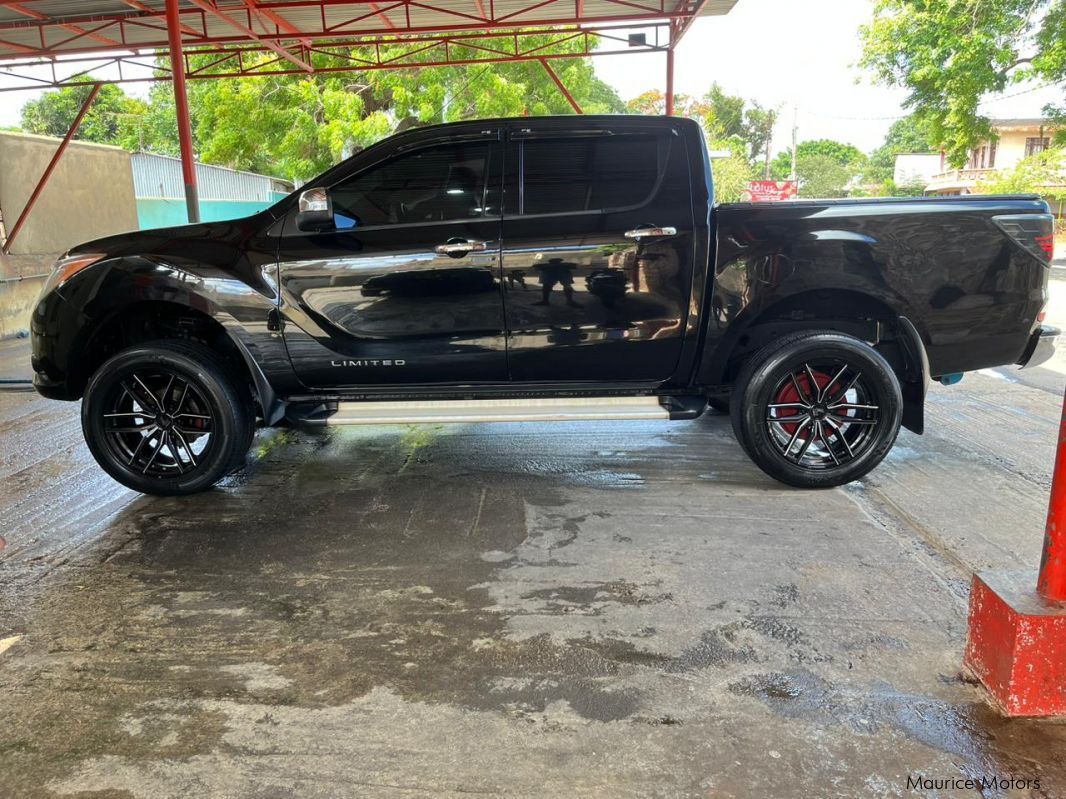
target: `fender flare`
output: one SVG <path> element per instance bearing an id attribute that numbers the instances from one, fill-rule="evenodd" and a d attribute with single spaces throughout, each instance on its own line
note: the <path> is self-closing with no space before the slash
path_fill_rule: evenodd
<path id="1" fill-rule="evenodd" d="M 908 362 L 908 372 L 913 374 L 915 379 L 905 381 L 901 386 L 904 401 L 903 426 L 916 434 L 922 434 L 924 430 L 924 405 L 931 379 L 928 356 L 920 334 L 914 324 L 907 317 L 900 315 L 897 320 L 901 346 Z"/>

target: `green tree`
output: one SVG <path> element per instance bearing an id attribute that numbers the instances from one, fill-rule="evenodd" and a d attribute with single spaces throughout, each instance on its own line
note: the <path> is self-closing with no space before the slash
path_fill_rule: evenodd
<path id="1" fill-rule="evenodd" d="M 1000 170 L 979 184 L 979 192 L 984 193 L 1007 194 L 1038 194 L 1046 198 L 1061 201 L 1066 200 L 1066 148 L 1056 147 L 1023 159 L 1013 168 Z"/>
<path id="2" fill-rule="evenodd" d="M 799 154 L 797 161 L 797 171 L 800 195 L 805 198 L 838 198 L 846 195 L 848 184 L 855 175 L 855 171 L 831 156 L 820 154 Z"/>
<path id="3" fill-rule="evenodd" d="M 763 156 L 767 142 L 771 139 L 777 115 L 777 110 L 765 108 L 755 102 L 750 102 L 739 96 L 728 94 L 718 83 L 714 83 L 701 98 L 679 93 L 674 95 L 674 114 L 699 121 L 709 141 L 717 148 L 727 147 L 734 141 L 743 144 L 745 153 L 749 160 L 756 160 Z M 665 113 L 665 95 L 656 88 L 645 92 L 627 102 L 626 107 L 630 113 L 661 115 Z"/>
<path id="4" fill-rule="evenodd" d="M 74 136 L 80 140 L 115 145 L 135 149 L 139 127 L 138 119 L 146 113 L 147 106 L 143 101 L 128 96 L 116 85 L 104 84 Z M 65 88 L 44 93 L 40 98 L 28 102 L 21 108 L 21 127 L 28 133 L 59 137 L 65 136 L 91 91 L 91 86 Z"/>
<path id="5" fill-rule="evenodd" d="M 754 169 L 745 151 L 744 145 L 734 140 L 728 148 L 733 152 L 728 158 L 714 158 L 711 162 L 714 183 L 715 201 L 725 203 L 738 201 L 742 192 L 747 188 L 749 182 L 755 178 Z"/>
<path id="6" fill-rule="evenodd" d="M 203 162 L 279 175 L 299 180 L 308 179 L 332 164 L 398 130 L 434 123 L 491 117 L 574 113 L 568 102 L 538 62 L 528 62 L 302 75 L 264 74 L 256 78 L 191 81 L 188 91 L 197 149 Z M 553 61 L 553 68 L 586 113 L 617 113 L 625 108 L 614 91 L 596 77 L 587 58 Z M 546 36 L 527 43 L 530 47 L 545 45 L 545 53 L 578 52 L 581 45 L 577 40 L 553 44 L 558 37 Z M 173 117 L 173 100 L 164 93 L 153 95 L 152 111 L 161 110 L 160 119 Z M 348 66 L 352 63 L 328 54 L 314 54 L 315 65 L 324 68 Z M 382 48 L 383 59 L 400 57 L 411 45 Z M 207 65 L 211 56 L 192 58 L 194 68 Z M 355 58 L 371 56 L 354 46 L 350 54 Z"/>
<path id="7" fill-rule="evenodd" d="M 852 145 L 829 139 L 818 139 L 801 142 L 797 148 L 797 171 L 802 178 L 803 171 L 799 166 L 814 157 L 823 157 L 840 165 L 849 175 L 848 179 L 860 173 L 866 165 L 867 158 L 860 150 Z M 786 180 L 791 172 L 791 147 L 775 156 L 771 164 L 771 174 L 775 180 Z"/>
<path id="8" fill-rule="evenodd" d="M 1054 82 L 1066 80 L 1066 0 L 877 0 L 873 21 L 861 29 L 864 52 L 860 63 L 884 84 L 904 87 L 908 93 L 905 104 L 926 128 L 931 142 L 945 151 L 952 166 L 962 167 L 973 147 L 993 136 L 989 121 L 977 111 L 982 98 L 1023 80 L 1038 79 Z"/>
<path id="9" fill-rule="evenodd" d="M 913 115 L 895 121 L 887 132 L 884 143 L 870 154 L 864 178 L 869 183 L 884 183 L 893 179 L 896 157 L 901 154 L 938 152 L 939 148 L 932 143 L 925 125 Z"/>

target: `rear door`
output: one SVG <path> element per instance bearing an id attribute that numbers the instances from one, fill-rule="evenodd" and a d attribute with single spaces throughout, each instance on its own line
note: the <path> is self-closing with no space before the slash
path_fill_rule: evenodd
<path id="1" fill-rule="evenodd" d="M 682 136 L 672 126 L 619 120 L 592 123 L 580 130 L 530 120 L 508 131 L 507 207 L 504 214 L 502 270 L 511 379 L 524 382 L 665 380 L 673 375 L 681 354 L 693 267 L 693 215 L 690 196 L 690 172 Z"/>
<path id="2" fill-rule="evenodd" d="M 356 171 L 330 187 L 336 229 L 313 233 L 296 231 L 293 218 L 287 220 L 278 250 L 285 340 L 293 366 L 304 385 L 316 387 L 485 382 L 507 381 L 503 304 L 499 276 L 502 170 L 502 131 L 474 125 L 453 127 L 446 137 L 412 144 Z"/>

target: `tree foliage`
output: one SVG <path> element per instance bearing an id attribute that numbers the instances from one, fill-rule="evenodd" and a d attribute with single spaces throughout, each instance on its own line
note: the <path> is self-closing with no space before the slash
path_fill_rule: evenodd
<path id="1" fill-rule="evenodd" d="M 840 165 L 848 175 L 846 181 L 863 170 L 867 161 L 866 155 L 852 145 L 829 139 L 818 139 L 801 142 L 797 147 L 797 173 L 802 179 L 803 173 L 802 165 L 810 162 L 813 157 L 824 157 Z M 791 147 L 775 156 L 771 164 L 771 174 L 775 180 L 787 180 L 791 172 Z"/>
<path id="2" fill-rule="evenodd" d="M 753 161 L 763 157 L 767 142 L 771 139 L 777 112 L 736 95 L 729 95 L 718 83 L 713 83 L 701 98 L 683 94 L 674 94 L 674 114 L 699 121 L 712 147 L 730 148 L 732 143 L 741 143 L 746 156 Z M 665 95 L 657 89 L 645 92 L 627 103 L 627 110 L 632 113 L 660 115 L 665 113 Z"/>
<path id="3" fill-rule="evenodd" d="M 855 170 L 832 156 L 819 153 L 805 154 L 800 152 L 797 159 L 797 171 L 800 195 L 805 198 L 836 198 L 846 196 L 848 184 L 856 175 Z"/>
<path id="4" fill-rule="evenodd" d="M 144 102 L 128 96 L 117 86 L 109 84 L 102 87 L 75 135 L 76 139 L 132 148 L 136 148 L 139 125 L 138 120 L 148 108 Z M 56 137 L 65 137 L 91 91 L 90 86 L 68 88 L 43 94 L 40 98 L 28 102 L 21 108 L 21 127 L 25 132 Z"/>
<path id="5" fill-rule="evenodd" d="M 1059 200 L 1066 200 L 1066 148 L 1055 147 L 1023 159 L 1013 168 L 1001 170 L 979 184 L 980 193 L 1013 194 L 1039 194 L 1044 197 Z"/>
<path id="6" fill-rule="evenodd" d="M 571 106 L 538 61 L 301 75 L 271 74 L 269 66 L 258 78 L 190 80 L 188 90 L 197 154 L 202 162 L 306 180 L 345 157 L 396 131 L 427 124 L 490 117 L 573 113 Z M 147 103 L 125 95 L 117 86 L 104 86 L 83 125 L 79 138 L 168 154 L 178 153 L 173 93 L 169 83 L 155 85 Z M 589 59 L 571 58 L 551 62 L 556 72 L 586 113 L 619 113 L 625 108 L 615 92 L 595 76 Z M 24 109 L 22 127 L 33 132 L 63 136 L 89 89 L 51 91 Z M 525 42 L 547 53 L 580 52 L 580 40 L 559 41 L 550 34 Z M 350 66 L 352 62 L 324 52 L 312 56 L 318 68 Z M 230 70 L 229 64 L 209 65 L 214 56 L 192 56 L 191 67 L 205 72 Z M 411 44 L 382 49 L 382 59 L 397 58 L 411 51 Z M 253 56 L 244 58 L 246 68 L 254 64 Z M 367 57 L 354 47 L 349 55 Z M 262 63 L 274 60 L 263 55 Z"/>
<path id="7" fill-rule="evenodd" d="M 864 178 L 867 182 L 883 184 L 893 179 L 896 157 L 901 154 L 938 152 L 939 148 L 931 141 L 925 125 L 912 114 L 893 123 L 886 135 L 884 143 L 870 154 Z"/>
<path id="8" fill-rule="evenodd" d="M 930 141 L 946 152 L 950 163 L 959 168 L 965 163 L 972 148 L 993 135 L 989 120 L 978 112 L 982 98 L 1023 80 L 1038 79 L 1053 82 L 1066 80 L 1066 0 L 876 0 L 873 22 L 861 29 L 864 51 L 861 62 L 882 83 L 904 87 L 908 93 L 905 103 L 928 132 Z"/>

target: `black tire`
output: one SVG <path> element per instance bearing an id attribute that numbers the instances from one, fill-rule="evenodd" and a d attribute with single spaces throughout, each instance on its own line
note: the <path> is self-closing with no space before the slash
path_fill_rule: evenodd
<path id="1" fill-rule="evenodd" d="M 801 488 L 829 488 L 857 480 L 875 468 L 894 445 L 902 419 L 902 398 L 898 379 L 889 363 L 869 345 L 853 337 L 829 331 L 810 331 L 787 336 L 764 347 L 743 366 L 733 390 L 731 417 L 734 433 L 755 464 L 770 476 L 783 483 Z"/>
<path id="2" fill-rule="evenodd" d="M 160 340 L 137 345 L 119 353 L 101 365 L 90 380 L 82 402 L 82 428 L 88 447 L 101 467 L 122 484 L 141 493 L 172 496 L 192 494 L 207 489 L 242 462 L 255 430 L 254 407 L 240 381 L 217 353 L 197 343 L 175 340 Z"/>

